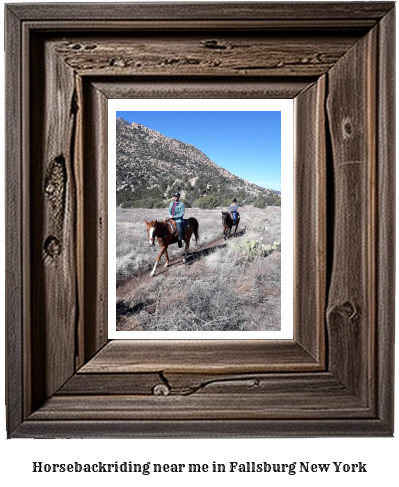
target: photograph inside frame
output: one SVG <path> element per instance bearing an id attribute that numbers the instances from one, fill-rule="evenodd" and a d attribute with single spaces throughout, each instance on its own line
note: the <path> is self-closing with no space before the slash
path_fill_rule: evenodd
<path id="1" fill-rule="evenodd" d="M 282 100 L 224 100 L 152 100 L 109 100 L 109 212 L 116 220 L 109 222 L 109 296 L 115 295 L 115 307 L 109 303 L 109 338 L 292 338 L 292 237 L 292 100 Z"/>

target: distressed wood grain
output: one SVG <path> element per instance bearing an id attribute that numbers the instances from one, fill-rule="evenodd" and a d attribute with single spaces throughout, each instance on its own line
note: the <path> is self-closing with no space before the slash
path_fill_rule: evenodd
<path id="1" fill-rule="evenodd" d="M 169 76 L 164 78 L 143 76 L 127 76 L 115 79 L 107 77 L 93 77 L 91 84 L 93 88 L 99 91 L 104 95 L 105 99 L 124 98 L 132 99 L 141 98 L 165 98 L 169 99 L 182 98 L 192 99 L 199 98 L 227 98 L 231 99 L 254 98 L 268 98 L 272 99 L 279 98 L 294 98 L 314 82 L 313 78 L 276 78 L 260 77 L 248 79 L 224 78 L 222 85 L 217 79 L 209 78 Z"/>
<path id="2" fill-rule="evenodd" d="M 381 363 L 377 371 L 377 378 L 378 396 L 376 405 L 379 416 L 389 427 L 393 428 L 394 420 L 393 398 L 394 384 L 394 375 L 389 364 L 394 364 L 395 328 L 395 264 L 396 260 L 395 251 L 396 247 L 395 228 L 395 190 L 396 162 L 395 145 L 391 142 L 396 139 L 395 122 L 395 69 L 395 42 L 394 38 L 396 29 L 395 18 L 395 10 L 391 10 L 381 21 L 379 25 L 379 43 L 381 50 L 378 60 L 378 72 L 377 81 L 379 88 L 377 102 L 377 165 L 376 169 L 377 187 L 377 235 L 376 280 L 378 284 L 376 302 L 378 328 L 376 332 L 378 339 L 375 352 L 377 357 L 385 356 L 386 360 Z"/>
<path id="3" fill-rule="evenodd" d="M 388 429 L 381 429 L 381 422 L 377 419 L 367 419 L 357 420 L 341 418 L 333 419 L 324 418 L 320 420 L 315 419 L 293 418 L 280 420 L 276 419 L 268 419 L 256 420 L 252 419 L 232 421 L 218 419 L 212 420 L 193 420 L 194 414 L 187 419 L 174 420 L 170 419 L 162 420 L 125 420 L 113 418 L 112 420 L 62 420 L 58 419 L 48 420 L 26 421 L 15 433 L 15 438 L 140 438 L 262 438 L 267 437 L 276 438 L 287 437 L 295 438 L 302 437 L 309 438 L 322 436 L 327 437 L 382 437 L 390 434 Z"/>
<path id="4" fill-rule="evenodd" d="M 79 370 L 83 373 L 97 373 L 114 372 L 125 373 L 148 372 L 161 372 L 165 374 L 170 372 L 203 373 L 222 374 L 236 372 L 254 372 L 282 370 L 318 370 L 320 366 L 313 356 L 293 340 L 282 340 L 278 341 L 262 340 L 153 340 L 149 341 L 137 340 L 128 341 L 124 340 L 112 340 Z"/>
<path id="5" fill-rule="evenodd" d="M 327 257 L 327 228 L 326 224 L 327 200 L 327 162 L 325 132 L 325 114 L 326 80 L 324 75 L 296 97 L 294 103 L 296 139 L 294 159 L 294 208 L 294 310 L 295 339 L 319 362 L 324 364 L 326 359 L 324 316 L 326 303 Z M 303 326 L 303 323 L 318 323 L 318 326 Z"/>
<path id="6" fill-rule="evenodd" d="M 107 101 L 101 91 L 94 89 L 92 83 L 86 83 L 83 90 L 84 104 L 84 115 L 83 128 L 85 136 L 85 141 L 83 150 L 84 180 L 84 231 L 84 301 L 85 305 L 84 320 L 84 325 L 80 330 L 80 335 L 83 341 L 83 348 L 79 365 L 82 365 L 107 343 L 108 339 L 108 165 L 108 112 Z"/>
<path id="7" fill-rule="evenodd" d="M 391 436 L 393 432 L 393 354 L 394 280 L 392 258 L 394 247 L 394 66 L 394 4 L 389 2 L 283 3 L 236 3 L 190 4 L 185 10 L 174 4 L 52 5 L 7 5 L 6 10 L 7 114 L 16 127 L 7 129 L 7 374 L 7 416 L 9 437 L 92 437 Z M 294 341 L 113 341 L 106 343 L 107 207 L 106 102 L 111 97 L 247 98 L 294 97 L 296 111 L 295 276 L 296 292 Z M 311 244 L 303 249 L 299 240 L 307 237 Z"/>
<path id="8" fill-rule="evenodd" d="M 335 379 L 333 375 L 326 372 L 315 375 L 307 372 L 289 373 L 268 373 L 260 374 L 248 373 L 230 374 L 178 373 L 166 371 L 161 373 L 132 373 L 128 374 L 114 373 L 87 373 L 81 372 L 75 375 L 58 391 L 56 395 L 75 395 L 79 394 L 94 395 L 122 395 L 126 396 L 159 395 L 178 395 L 185 396 L 198 393 L 203 394 L 226 394 L 235 395 L 240 393 L 253 394 L 269 394 L 276 395 L 286 393 L 288 389 L 296 394 L 301 394 L 305 389 L 309 394 L 313 391 L 324 392 L 328 395 L 335 394 L 345 394 L 345 388 L 339 380 Z"/>
<path id="9" fill-rule="evenodd" d="M 12 58 L 17 58 L 22 48 L 22 38 L 19 28 L 19 20 L 11 11 L 5 10 L 6 24 L 5 48 L 8 54 L 5 64 L 5 69 L 9 74 L 6 80 L 6 90 L 8 94 L 5 105 L 5 116 L 8 124 L 15 129 L 7 136 L 5 147 L 6 164 L 5 177 L 7 184 L 5 194 L 5 216 L 7 224 L 5 236 L 5 274 L 7 283 L 5 287 L 6 297 L 6 368 L 7 372 L 6 395 L 8 404 L 7 411 L 7 423 L 12 430 L 20 424 L 24 416 L 24 375 L 26 364 L 20 361 L 23 354 L 24 326 L 26 322 L 26 309 L 29 292 L 28 287 L 28 262 L 26 258 L 29 251 L 26 232 L 29 228 L 27 209 L 27 201 L 23 197 L 27 178 L 26 167 L 22 164 L 23 156 L 23 148 L 21 144 L 22 134 L 22 107 L 23 101 L 20 95 L 22 88 L 21 74 L 22 68 L 21 64 L 12 62 Z"/>
<path id="10" fill-rule="evenodd" d="M 242 34 L 238 37 L 221 32 L 215 32 L 205 37 L 198 35 L 153 35 L 119 36 L 116 42 L 111 38 L 101 38 L 97 37 L 81 38 L 77 37 L 71 40 L 57 43 L 56 50 L 68 66 L 82 74 L 94 76 L 119 75 L 150 75 L 156 72 L 157 76 L 189 75 L 232 76 L 248 77 L 257 76 L 282 77 L 318 76 L 324 73 L 335 64 L 340 57 L 356 42 L 357 36 L 351 33 L 342 34 L 339 38 L 327 32 L 310 37 L 301 33 L 282 36 L 266 32 Z"/>
<path id="11" fill-rule="evenodd" d="M 31 100 L 32 114 L 31 137 L 31 158 L 36 167 L 31 172 L 31 194 L 32 258 L 32 310 L 33 322 L 31 334 L 32 380 L 32 405 L 37 405 L 51 395 L 72 375 L 75 369 L 75 329 L 79 312 L 76 296 L 77 269 L 76 262 L 76 180 L 74 150 L 78 104 L 74 75 L 51 49 L 47 51 L 46 62 L 42 63 L 42 45 L 40 41 L 35 46 L 38 61 L 32 69 Z M 42 83 L 43 78 L 57 81 L 47 87 Z M 53 107 L 52 111 L 45 107 Z"/>
<path id="12" fill-rule="evenodd" d="M 154 394 L 154 388 L 162 384 L 166 385 L 160 374 L 120 374 L 116 373 L 108 374 L 84 374 L 80 373 L 75 375 L 56 393 L 60 395 L 98 395 L 102 394 L 109 395 L 118 395 L 123 389 L 123 395 L 149 395 Z M 158 387 L 158 392 L 163 390 Z"/>
<path id="13" fill-rule="evenodd" d="M 230 397 L 226 394 L 220 395 L 169 396 L 133 398 L 126 396 L 67 396 L 63 397 L 53 396 L 45 405 L 30 416 L 29 421 L 55 420 L 61 416 L 63 420 L 120 421 L 150 420 L 155 417 L 158 421 L 163 420 L 186 420 L 194 418 L 198 421 L 211 420 L 224 420 L 229 421 L 271 419 L 279 420 L 292 418 L 315 419 L 313 411 L 308 406 L 310 400 L 318 406 L 318 413 L 317 420 L 343 418 L 373 419 L 372 412 L 367 408 L 362 407 L 354 396 L 346 395 L 340 395 L 335 391 L 330 395 L 323 393 L 319 395 L 313 391 L 311 395 L 306 393 L 298 395 L 281 394 L 276 397 L 269 395 L 244 394 L 240 392 L 233 408 Z M 330 400 L 329 404 L 326 403 L 326 398 Z M 295 407 L 291 404 L 294 399 Z"/>
<path id="14" fill-rule="evenodd" d="M 375 273 L 375 219 L 376 155 L 375 151 L 376 137 L 376 72 L 375 55 L 376 31 L 372 30 L 367 36 L 361 39 L 328 73 L 329 93 L 327 103 L 328 124 L 331 140 L 333 183 L 333 226 L 332 263 L 328 302 L 327 320 L 330 348 L 329 358 L 330 368 L 351 390 L 369 404 L 373 393 L 375 376 L 370 363 L 370 353 L 374 354 L 375 326 L 375 297 L 374 293 Z"/>
<path id="15" fill-rule="evenodd" d="M 292 21 L 306 28 L 312 20 L 319 22 L 324 20 L 331 23 L 338 21 L 338 26 L 342 28 L 346 21 L 358 25 L 370 27 L 370 22 L 375 23 L 385 15 L 393 6 L 393 2 L 380 2 L 372 4 L 368 2 L 356 2 L 355 6 L 348 2 L 331 2 L 320 4 L 315 4 L 303 2 L 302 6 L 293 8 L 292 2 L 247 2 L 199 3 L 186 3 L 184 10 L 179 4 L 168 3 L 162 4 L 149 4 L 131 3 L 127 5 L 122 3 L 112 4 L 100 4 L 82 7 L 74 4 L 48 4 L 39 4 L 33 9 L 28 5 L 9 5 L 9 10 L 22 20 L 71 20 L 75 22 L 84 19 L 96 22 L 103 20 L 107 21 L 132 19 L 151 20 L 159 19 L 184 23 L 194 18 L 205 21 L 224 20 L 258 21 L 262 19 L 269 19 L 283 24 L 287 21 Z M 320 24 L 315 24 L 316 29 Z"/>

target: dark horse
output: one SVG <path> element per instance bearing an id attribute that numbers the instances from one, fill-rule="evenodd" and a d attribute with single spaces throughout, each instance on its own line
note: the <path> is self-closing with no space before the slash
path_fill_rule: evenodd
<path id="1" fill-rule="evenodd" d="M 231 216 L 229 212 L 222 212 L 222 216 L 223 230 L 224 240 L 226 240 L 226 238 L 231 236 L 231 231 L 233 226 L 235 226 L 235 230 L 233 236 L 236 237 L 237 230 L 240 219 L 238 212 L 237 211 L 236 220 L 236 226 L 234 223 L 233 217 Z"/>
<path id="2" fill-rule="evenodd" d="M 166 262 L 165 267 L 169 266 L 169 259 L 167 251 L 168 246 L 178 242 L 177 230 L 170 220 L 159 221 L 157 220 L 148 222 L 145 220 L 148 236 L 149 246 L 155 246 L 155 239 L 156 237 L 161 248 L 161 250 L 157 258 L 153 269 L 150 275 L 154 276 L 156 268 L 161 257 L 165 253 Z M 192 217 L 187 220 L 184 220 L 184 230 L 185 254 L 182 262 L 186 262 L 191 237 L 194 232 L 196 243 L 199 238 L 198 230 L 199 226 L 198 221 Z"/>

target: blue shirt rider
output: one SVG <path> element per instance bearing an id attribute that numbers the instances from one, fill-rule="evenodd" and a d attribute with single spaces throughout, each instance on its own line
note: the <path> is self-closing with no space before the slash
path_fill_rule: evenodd
<path id="1" fill-rule="evenodd" d="M 183 218 L 185 210 L 184 204 L 180 200 L 180 193 L 177 192 L 173 194 L 174 201 L 170 203 L 168 211 L 168 218 L 173 219 L 176 223 L 178 234 L 178 244 L 179 248 L 183 246 L 182 242 L 183 236 Z"/>
<path id="2" fill-rule="evenodd" d="M 232 215 L 234 223 L 236 226 L 237 211 L 239 206 L 235 197 L 232 201 L 232 203 L 228 209 L 228 212 Z"/>

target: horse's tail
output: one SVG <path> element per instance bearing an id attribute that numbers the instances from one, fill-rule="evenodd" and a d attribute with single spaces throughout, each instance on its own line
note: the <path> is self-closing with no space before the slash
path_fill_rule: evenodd
<path id="1" fill-rule="evenodd" d="M 199 228 L 199 224 L 196 218 L 192 217 L 189 219 L 193 224 L 194 229 L 194 233 L 196 244 L 199 239 L 198 228 Z"/>

